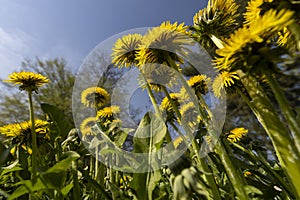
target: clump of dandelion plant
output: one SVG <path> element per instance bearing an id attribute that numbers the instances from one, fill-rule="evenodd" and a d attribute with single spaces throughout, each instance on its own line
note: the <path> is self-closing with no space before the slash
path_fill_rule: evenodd
<path id="1" fill-rule="evenodd" d="M 40 74 L 32 72 L 22 71 L 20 72 L 13 72 L 13 73 L 9 75 L 9 79 L 4 81 L 7 82 L 12 83 L 19 86 L 19 89 L 27 92 L 29 102 L 30 126 L 32 141 L 32 178 L 33 182 L 36 182 L 37 172 L 37 146 L 36 129 L 35 125 L 37 125 L 34 116 L 34 112 L 32 98 L 32 94 L 33 92 L 37 93 L 38 92 L 38 88 L 49 82 L 48 78 Z"/>

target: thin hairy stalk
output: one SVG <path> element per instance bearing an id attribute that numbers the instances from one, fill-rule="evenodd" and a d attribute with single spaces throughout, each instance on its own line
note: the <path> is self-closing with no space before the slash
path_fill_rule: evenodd
<path id="1" fill-rule="evenodd" d="M 268 73 L 265 73 L 269 84 L 281 109 L 287 121 L 289 127 L 293 135 L 294 139 L 295 145 L 297 147 L 299 154 L 300 152 L 300 127 L 295 118 L 296 117 L 294 113 L 291 108 L 290 109 L 289 103 L 282 91 L 278 83 L 274 78 L 273 75 L 267 72 Z"/>
<path id="2" fill-rule="evenodd" d="M 251 158 L 261 163 L 264 169 L 265 170 L 270 174 L 271 174 L 273 178 L 277 181 L 277 183 L 281 185 L 290 197 L 293 199 L 295 198 L 292 191 L 291 192 L 290 188 L 278 173 L 275 172 L 275 170 L 273 170 L 269 164 L 261 154 L 260 152 L 257 152 L 257 155 L 255 154 L 251 151 L 236 143 L 232 142 L 231 143 L 232 145 L 237 148 L 249 155 Z"/>
<path id="3" fill-rule="evenodd" d="M 32 99 L 32 91 L 28 89 L 29 108 L 30 116 L 31 129 L 32 145 L 32 176 L 31 176 L 33 183 L 36 183 L 37 179 L 37 142 L 35 128 L 35 124 L 34 111 Z"/>
<path id="4" fill-rule="evenodd" d="M 240 198 L 238 199 L 250 199 L 245 190 L 246 182 L 244 178 L 242 177 L 240 168 L 239 167 L 234 165 L 229 155 L 228 147 L 227 149 L 225 144 L 220 140 L 218 141 L 221 141 L 217 143 L 215 147 L 216 151 L 219 155 L 226 172 L 226 173 L 232 184 L 237 196 Z"/>
<path id="5" fill-rule="evenodd" d="M 179 119 L 180 119 L 187 134 L 191 139 L 192 145 L 193 148 L 197 157 L 198 163 L 198 167 L 205 172 L 205 176 L 207 181 L 211 188 L 214 199 L 221 199 L 221 197 L 212 172 L 205 160 L 200 154 L 200 149 L 199 145 L 194 137 L 185 121 L 181 119 L 181 117 L 180 113 L 178 109 L 174 103 L 174 101 L 172 105 L 171 97 L 167 95 L 175 112 L 176 113 L 177 113 Z M 183 86 L 186 90 L 188 94 L 195 106 L 195 107 L 199 105 L 198 103 L 198 99 L 196 97 L 194 93 L 188 85 L 186 81 L 181 74 L 178 74 L 178 77 L 181 82 Z M 177 68 L 175 62 L 169 57 L 171 56 L 166 55 L 167 60 L 170 67 L 172 67 L 177 72 Z M 207 122 L 208 118 L 206 113 L 203 109 L 199 108 L 198 110 L 199 110 L 200 115 L 207 125 Z M 199 101 L 201 103 L 199 104 L 204 103 L 203 105 L 207 105 L 203 99 L 201 100 L 202 96 Z M 167 91 L 164 92 L 168 93 Z"/>
<path id="6" fill-rule="evenodd" d="M 296 198 L 300 198 L 300 178 L 299 180 L 300 174 L 299 168 L 300 164 L 300 158 L 299 153 L 294 143 L 294 141 L 291 137 L 287 128 L 278 115 L 273 105 L 256 79 L 250 75 L 246 75 L 245 73 L 238 69 L 237 73 L 241 81 L 248 93 L 249 98 L 245 96 L 242 92 L 239 92 L 241 96 L 252 110 L 270 138 L 273 144 L 275 151 L 281 165 L 291 184 L 295 193 Z"/>

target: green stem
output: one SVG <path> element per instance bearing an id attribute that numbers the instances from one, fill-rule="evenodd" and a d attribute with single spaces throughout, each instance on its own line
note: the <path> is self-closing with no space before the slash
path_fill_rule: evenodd
<path id="1" fill-rule="evenodd" d="M 216 153 L 219 154 L 220 158 L 225 169 L 226 173 L 232 184 L 237 196 L 238 196 L 239 199 L 249 199 L 249 198 L 245 190 L 245 187 L 246 183 L 244 179 L 241 175 L 242 173 L 239 167 L 235 166 L 232 161 L 229 155 L 229 153 L 226 147 L 226 145 L 224 146 L 223 142 L 220 140 L 215 146 Z"/>
<path id="2" fill-rule="evenodd" d="M 99 166 L 99 160 L 98 156 L 100 156 L 98 154 L 99 150 L 99 146 L 97 145 L 95 149 L 95 153 L 96 151 L 95 156 L 95 165 L 94 163 L 95 169 L 95 173 L 94 177 L 97 182 L 98 180 L 98 176 L 99 172 L 98 174 Z"/>
<path id="3" fill-rule="evenodd" d="M 113 184 L 115 184 L 115 180 L 114 177 L 115 179 L 114 174 L 113 167 L 111 166 L 110 165 L 109 170 L 110 182 Z M 112 162 L 112 161 L 111 160 L 111 162 Z"/>
<path id="4" fill-rule="evenodd" d="M 222 199 L 220 195 L 219 190 L 217 185 L 212 171 L 206 162 L 205 158 L 203 157 L 199 157 L 199 164 L 202 166 L 199 166 L 202 171 L 205 172 L 205 177 L 208 184 L 211 188 L 212 192 L 212 196 L 217 200 L 221 200 Z M 192 141 L 192 145 L 194 149 L 198 152 L 200 152 L 200 149 L 194 138 Z"/>
<path id="5" fill-rule="evenodd" d="M 90 169 L 89 173 L 90 171 L 90 176 L 94 178 L 95 178 L 94 175 L 95 175 L 94 170 L 95 161 L 94 160 L 94 156 L 92 155 L 90 155 L 90 167 L 89 165 Z"/>
<path id="6" fill-rule="evenodd" d="M 73 161 L 72 162 L 72 169 L 73 183 L 74 187 L 73 185 L 73 196 L 74 200 L 80 200 L 80 189 L 78 179 L 77 160 Z"/>
<path id="7" fill-rule="evenodd" d="M 222 142 L 217 142 L 215 146 L 215 148 L 217 152 L 221 158 L 221 160 L 225 168 L 227 175 L 234 187 L 234 189 L 237 195 L 240 199 L 249 199 L 249 198 L 245 190 L 245 187 L 246 183 L 243 177 L 241 177 L 240 173 L 237 173 L 239 169 L 237 168 L 236 170 L 231 160 L 226 151 Z M 222 40 L 221 40 L 213 35 L 212 36 L 211 38 L 218 48 L 222 48 L 224 47 L 223 44 Z M 215 137 L 214 133 L 211 137 Z"/>
<path id="8" fill-rule="evenodd" d="M 240 93 L 242 97 L 246 102 L 256 116 L 258 120 L 266 131 L 272 142 L 281 166 L 288 178 L 295 193 L 296 198 L 300 199 L 300 172 L 299 168 L 300 164 L 300 158 L 299 153 L 288 131 L 286 126 L 279 117 L 275 109 L 260 85 L 255 78 L 250 75 L 245 76 L 245 73 L 240 70 L 236 70 L 237 73 L 242 83 L 246 89 L 251 99 L 247 98 L 241 91 Z"/>
<path id="9" fill-rule="evenodd" d="M 281 177 L 281 176 L 276 173 L 275 170 L 274 171 L 266 160 L 261 154 L 262 153 L 258 152 L 258 158 L 259 160 L 265 168 L 265 170 L 269 172 L 278 182 L 284 189 L 290 197 L 291 199 L 295 199 L 293 192 L 290 188 L 290 186 L 286 184 L 286 183 Z"/>
<path id="10" fill-rule="evenodd" d="M 165 86 L 162 86 L 162 89 L 164 92 L 172 107 L 178 118 L 179 119 L 181 120 L 181 115 L 178 109 L 178 108 L 173 100 L 170 95 Z"/>
<path id="11" fill-rule="evenodd" d="M 300 152 L 300 127 L 295 118 L 295 116 L 289 105 L 289 103 L 282 91 L 277 81 L 273 78 L 272 74 L 271 74 L 267 72 L 266 75 L 267 79 L 272 90 L 281 109 L 287 121 L 293 135 L 294 139 L 295 145 L 297 147 L 299 154 Z"/>
<path id="12" fill-rule="evenodd" d="M 290 189 L 288 185 L 286 183 L 282 178 L 282 177 L 275 172 L 271 167 L 269 164 L 261 154 L 262 153 L 258 152 L 257 151 L 258 155 L 257 157 L 254 153 L 240 145 L 235 143 L 231 142 L 232 145 L 237 148 L 249 155 L 253 160 L 259 161 L 262 165 L 265 171 L 272 175 L 275 180 L 276 180 L 278 184 L 280 184 L 291 198 L 294 199 L 293 193 Z"/>
<path id="13" fill-rule="evenodd" d="M 141 78 L 142 76 L 144 83 L 145 81 L 147 91 L 151 102 L 157 115 L 160 119 L 160 120 L 164 121 L 160 111 L 156 100 L 149 84 L 142 73 L 141 71 Z"/>
<path id="14" fill-rule="evenodd" d="M 221 200 L 221 197 L 217 186 L 212 172 L 208 165 L 207 165 L 206 161 L 200 154 L 200 149 L 198 144 L 193 136 L 190 132 L 190 130 L 184 120 L 181 120 L 183 124 L 184 128 L 187 133 L 187 135 L 191 138 L 192 142 L 192 146 L 194 150 L 197 157 L 198 163 L 198 167 L 205 172 L 205 176 L 208 183 L 211 188 L 214 199 Z M 183 86 L 184 87 L 195 106 L 200 105 L 198 104 L 198 100 L 196 97 L 194 93 L 188 85 L 186 81 L 181 74 L 180 75 L 178 71 L 178 76 Z M 166 90 L 164 90 L 174 110 L 177 114 L 179 119 L 181 119 L 181 117 L 180 113 L 178 109 Z M 171 56 L 166 55 L 169 66 L 173 68 L 177 72 L 177 68 L 175 62 L 169 57 Z M 205 112 L 200 108 L 199 107 L 199 111 L 202 118 L 206 121 L 207 121 L 207 116 Z M 204 106 L 206 104 L 204 100 L 202 101 L 200 100 L 201 103 L 204 102 Z M 200 99 L 202 98 L 201 96 Z"/>
<path id="15" fill-rule="evenodd" d="M 33 183 L 36 183 L 37 179 L 37 142 L 35 128 L 34 110 L 33 106 L 32 97 L 32 91 L 30 90 L 28 90 L 29 108 L 30 116 L 31 128 L 32 146 L 32 179 Z"/>
<path id="16" fill-rule="evenodd" d="M 185 145 L 188 146 L 187 138 L 186 137 L 178 128 L 174 123 L 175 122 L 170 121 L 169 122 L 173 128 L 179 135 L 182 139 Z"/>
<path id="17" fill-rule="evenodd" d="M 158 116 L 160 120 L 164 122 L 164 120 L 161 114 L 161 112 L 158 106 L 157 102 L 151 89 L 149 84 L 142 73 L 141 71 L 141 76 L 146 85 L 147 91 L 151 102 L 154 108 L 156 115 Z M 172 142 L 172 139 L 169 133 L 166 134 L 166 139 L 168 143 Z M 171 149 L 174 149 L 174 145 L 170 144 L 172 145 L 170 145 Z"/>

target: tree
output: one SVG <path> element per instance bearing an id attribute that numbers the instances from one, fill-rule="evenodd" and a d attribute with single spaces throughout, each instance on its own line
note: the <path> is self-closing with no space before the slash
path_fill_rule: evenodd
<path id="1" fill-rule="evenodd" d="M 53 105 L 57 107 L 62 110 L 69 119 L 72 119 L 72 111 L 71 107 L 72 91 L 75 79 L 75 75 L 68 67 L 66 62 L 64 59 L 60 58 L 46 60 L 42 60 L 38 58 L 34 60 L 26 60 L 22 62 L 21 67 L 21 71 L 30 71 L 42 74 L 48 78 L 51 81 L 39 90 L 39 95 L 34 95 L 34 101 L 37 102 L 33 105 L 40 105 L 40 103 L 48 103 Z M 18 90 L 13 85 L 5 83 L 1 81 L 2 85 L 5 89 L 4 93 L 0 100 L 1 104 L 0 107 L 1 111 L 0 116 L 0 125 L 28 120 L 28 109 L 24 109 L 24 105 L 27 105 L 27 96 Z M 36 114 L 36 118 L 44 118 L 44 115 L 39 106 L 36 106 L 35 110 Z"/>

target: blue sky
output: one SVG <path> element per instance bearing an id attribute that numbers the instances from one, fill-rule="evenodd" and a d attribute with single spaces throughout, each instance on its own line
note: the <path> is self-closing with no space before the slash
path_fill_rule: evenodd
<path id="1" fill-rule="evenodd" d="M 70 67 L 77 69 L 83 60 L 94 47 L 109 37 L 121 32 L 134 28 L 155 26 L 166 20 L 184 22 L 188 25 L 191 25 L 194 14 L 206 4 L 206 1 L 200 0 L 155 0 L 151 1 L 139 0 L 69 0 L 0 0 L 0 78 L 6 78 L 9 73 L 16 69 L 24 58 L 32 59 L 36 56 L 43 59 L 61 57 L 66 59 Z"/>

